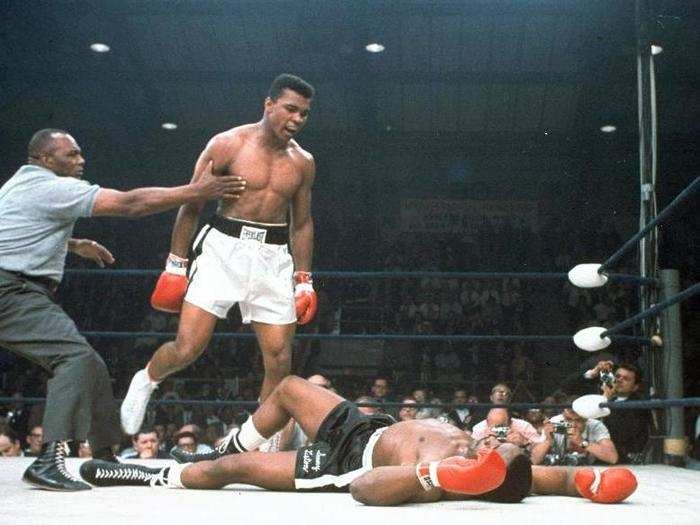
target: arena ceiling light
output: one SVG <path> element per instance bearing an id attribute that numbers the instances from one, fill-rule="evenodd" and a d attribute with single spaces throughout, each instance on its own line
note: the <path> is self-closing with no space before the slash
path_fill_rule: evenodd
<path id="1" fill-rule="evenodd" d="M 385 50 L 385 46 L 379 43 L 374 42 L 376 43 L 371 43 L 365 46 L 365 48 L 368 52 L 373 53 L 379 53 L 384 51 Z"/>
<path id="2" fill-rule="evenodd" d="M 177 124 L 172 122 L 165 122 L 161 124 L 161 127 L 166 130 L 174 130 L 178 128 Z"/>
<path id="3" fill-rule="evenodd" d="M 617 129 L 618 128 L 614 125 L 610 124 L 606 124 L 606 125 L 601 126 L 600 130 L 605 133 L 612 133 L 616 131 Z"/>
<path id="4" fill-rule="evenodd" d="M 107 45 L 103 43 L 97 43 L 97 42 L 90 45 L 90 49 L 95 52 L 98 53 L 104 53 L 109 52 L 111 48 Z"/>

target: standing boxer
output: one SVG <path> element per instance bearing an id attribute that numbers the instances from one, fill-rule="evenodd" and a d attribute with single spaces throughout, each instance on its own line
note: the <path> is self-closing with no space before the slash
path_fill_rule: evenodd
<path id="1" fill-rule="evenodd" d="M 103 265 L 114 261 L 112 254 L 95 241 L 70 238 L 77 218 L 96 216 L 118 216 L 135 217 L 164 211 L 188 202 L 203 202 L 208 198 L 233 197 L 241 188 L 241 180 L 235 177 L 214 177 L 210 166 L 203 169 L 203 176 L 189 185 L 171 188 L 141 188 L 125 192 L 103 188 L 82 180 L 85 161 L 74 137 L 59 129 L 44 129 L 35 133 L 28 146 L 28 163 L 20 168 L 0 189 L 0 346 L 24 357 L 51 372 L 53 376 L 49 381 L 43 424 L 43 442 L 41 454 L 24 473 L 24 481 L 42 488 L 67 491 L 90 489 L 88 485 L 72 477 L 65 468 L 66 441 L 90 441 L 96 457 L 113 458 L 110 445 L 118 442 L 120 434 L 109 376 L 104 362 L 78 331 L 74 323 L 54 300 L 53 294 L 62 279 L 67 251 Z"/>
<path id="2" fill-rule="evenodd" d="M 251 323 L 262 353 L 265 373 L 260 397 L 263 401 L 278 383 L 290 372 L 292 343 L 296 323 L 305 324 L 315 315 L 317 302 L 310 274 L 314 233 L 311 211 L 311 190 L 315 175 L 314 158 L 292 138 L 306 125 L 314 89 L 311 85 L 296 76 L 283 74 L 273 81 L 264 104 L 264 114 L 259 122 L 236 127 L 212 138 L 196 163 L 193 180 L 197 180 L 209 162 L 213 162 L 215 173 L 236 175 L 245 179 L 246 189 L 235 202 L 220 201 L 217 212 L 199 232 L 193 246 L 194 259 L 189 266 L 189 281 L 186 273 L 188 248 L 203 207 L 199 204 L 187 204 L 180 209 L 172 234 L 171 253 L 153 294 L 152 305 L 157 309 L 173 312 L 181 311 L 176 340 L 160 346 L 144 369 L 135 374 L 121 408 L 121 424 L 126 433 L 134 434 L 142 424 L 149 398 L 160 381 L 196 360 L 210 340 L 218 319 L 226 317 L 231 307 L 238 302 L 244 323 Z M 288 211 L 291 219 L 291 228 L 286 224 Z M 294 252 L 289 254 L 288 243 Z"/>

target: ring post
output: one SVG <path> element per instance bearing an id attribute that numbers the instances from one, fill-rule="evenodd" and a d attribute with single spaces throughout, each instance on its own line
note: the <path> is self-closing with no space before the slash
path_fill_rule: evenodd
<path id="1" fill-rule="evenodd" d="M 648 222 L 656 217 L 656 132 L 656 112 L 651 47 L 650 30 L 650 0 L 635 0 L 636 43 L 637 87 L 639 146 L 640 206 L 639 225 L 642 230 Z M 654 228 L 650 234 L 639 239 L 638 254 L 639 276 L 656 278 L 655 271 L 657 262 L 656 257 L 657 228 Z M 640 311 L 647 310 L 654 301 L 654 289 L 639 289 Z M 652 389 L 656 390 L 654 364 L 650 353 L 647 353 L 646 363 Z M 645 336 L 650 335 L 650 321 L 643 320 L 640 325 L 640 333 Z"/>
<path id="2" fill-rule="evenodd" d="M 664 343 L 663 350 L 665 397 L 672 398 L 683 397 L 682 338 L 680 312 L 680 303 L 676 303 L 663 311 L 661 317 L 661 324 Z M 666 409 L 666 434 L 663 447 L 664 453 L 664 462 L 669 465 L 682 466 L 685 462 L 686 439 L 684 430 L 683 407 L 671 407 Z M 680 288 L 679 279 L 679 274 L 677 270 L 661 270 L 661 296 L 664 300 L 678 293 Z"/>

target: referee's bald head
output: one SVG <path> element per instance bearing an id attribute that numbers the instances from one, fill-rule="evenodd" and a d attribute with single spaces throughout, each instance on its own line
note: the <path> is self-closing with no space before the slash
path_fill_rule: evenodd
<path id="1" fill-rule="evenodd" d="M 28 157 L 34 159 L 39 159 L 44 154 L 50 154 L 55 146 L 55 139 L 69 134 L 64 130 L 53 128 L 45 128 L 34 133 L 28 144 Z"/>

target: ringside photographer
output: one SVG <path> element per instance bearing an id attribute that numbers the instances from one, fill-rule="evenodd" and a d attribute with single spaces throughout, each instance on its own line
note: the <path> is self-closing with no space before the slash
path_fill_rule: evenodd
<path id="1" fill-rule="evenodd" d="M 529 454 L 532 464 L 540 464 L 549 448 L 545 443 L 545 436 L 539 433 L 531 424 L 524 420 L 512 417 L 507 409 L 501 408 L 496 408 L 489 411 L 486 419 L 478 423 L 473 427 L 472 436 L 476 441 L 491 438 L 503 443 L 507 442 L 516 445 Z"/>
<path id="2" fill-rule="evenodd" d="M 613 464 L 618 463 L 618 452 L 607 428 L 602 422 L 596 419 L 583 418 L 571 409 L 566 407 L 563 413 L 553 417 L 544 425 L 545 442 L 547 449 L 544 458 L 543 465 L 569 465 L 573 466 L 593 464 L 597 462 Z"/>
<path id="3" fill-rule="evenodd" d="M 651 425 L 651 413 L 647 410 L 613 410 L 611 414 L 605 418 L 605 424 L 608 428 L 612 439 L 619 453 L 619 463 L 643 463 L 645 450 L 649 440 Z M 646 399 L 641 393 L 642 374 L 638 367 L 629 363 L 620 363 L 616 367 L 612 361 L 601 361 L 592 369 L 586 372 L 586 377 L 590 379 L 597 378 L 600 382 L 600 388 L 603 395 L 609 400 L 615 402 L 621 402 Z"/>

